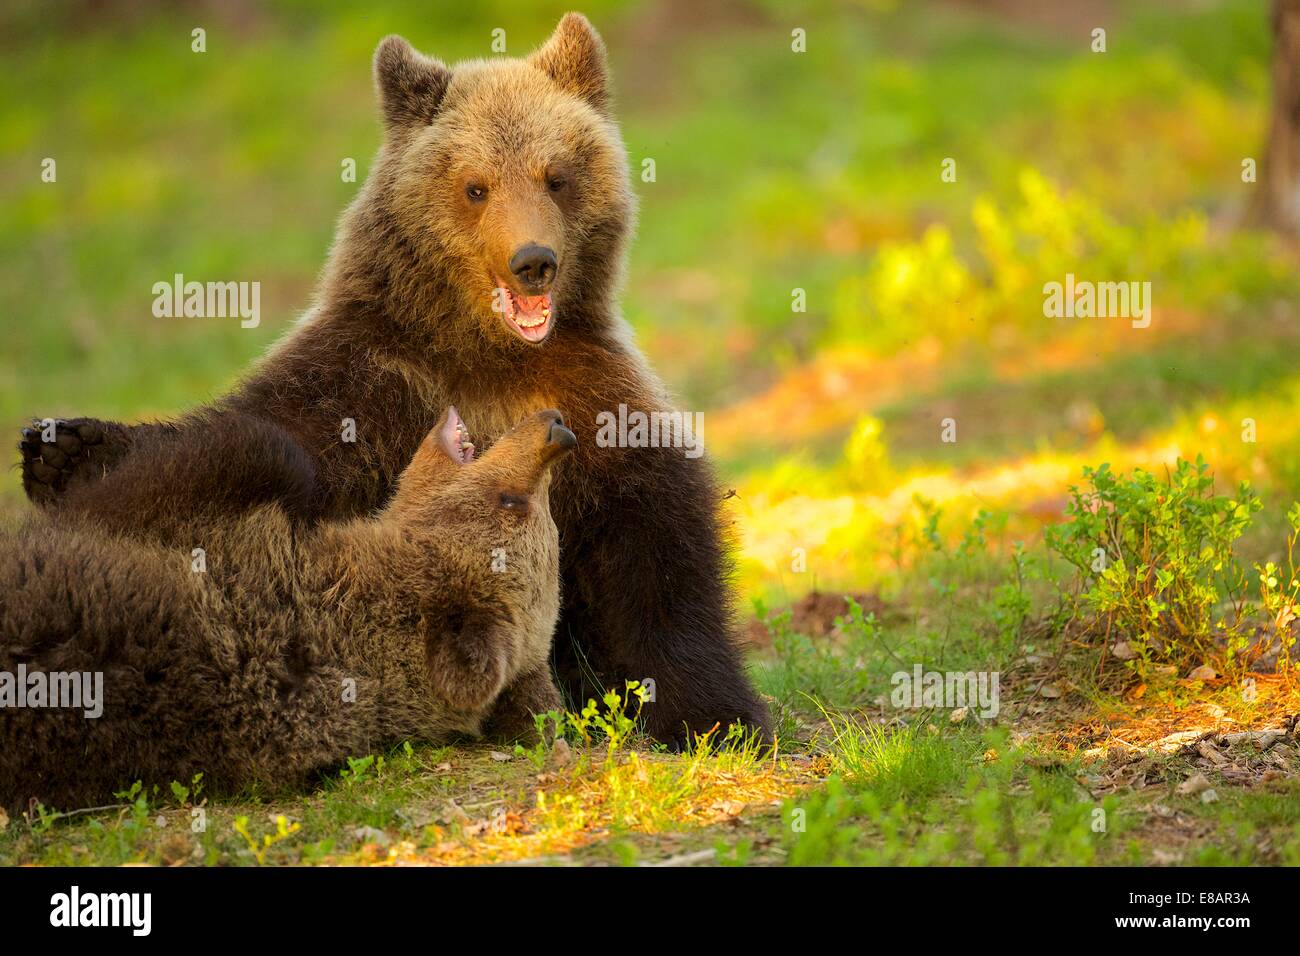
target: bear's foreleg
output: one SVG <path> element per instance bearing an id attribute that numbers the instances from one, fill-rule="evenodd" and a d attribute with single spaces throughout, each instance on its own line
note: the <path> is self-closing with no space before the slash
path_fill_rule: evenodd
<path id="1" fill-rule="evenodd" d="M 62 520 L 91 519 L 97 527 L 162 544 L 200 544 L 196 537 L 209 522 L 226 523 L 233 516 L 265 503 L 278 503 L 292 520 L 307 517 L 316 481 L 315 462 L 293 437 L 276 424 L 256 416 L 230 410 L 208 410 L 179 422 L 155 426 L 135 434 L 130 449 L 104 478 L 66 490 L 58 505 Z"/>
<path id="2" fill-rule="evenodd" d="M 454 711 L 465 714 L 487 710 L 505 686 L 511 640 L 509 615 L 503 613 L 497 614 L 486 608 L 462 608 L 454 607 L 425 633 L 426 663 L 433 692 Z"/>
<path id="3" fill-rule="evenodd" d="M 81 484 L 99 480 L 115 467 L 130 448 L 140 430 L 158 427 L 151 425 L 131 425 L 88 418 L 78 418 L 69 420 L 37 419 L 22 429 L 18 447 L 21 454 L 21 478 L 24 491 L 30 501 L 41 506 L 55 506 L 67 490 Z"/>
<path id="4" fill-rule="evenodd" d="M 567 693 L 584 701 L 594 680 L 621 692 L 625 680 L 639 680 L 649 688 L 654 698 L 643 707 L 647 732 L 661 741 L 679 746 L 713 730 L 715 742 L 736 722 L 770 741 L 770 716 L 744 675 L 740 654 L 732 639 L 728 559 L 718 520 L 719 493 L 709 465 L 701 459 L 687 459 L 678 448 L 601 450 L 612 457 L 585 466 L 603 470 L 602 485 L 618 492 L 604 495 L 596 512 L 564 514 L 560 540 L 571 543 L 564 559 L 564 601 L 556 634 L 557 662 Z"/>
<path id="5" fill-rule="evenodd" d="M 535 717 L 562 708 L 562 701 L 547 661 L 535 669 L 521 676 L 503 690 L 493 706 L 483 730 L 485 737 L 505 743 L 518 742 L 535 745 L 540 738 Z"/>

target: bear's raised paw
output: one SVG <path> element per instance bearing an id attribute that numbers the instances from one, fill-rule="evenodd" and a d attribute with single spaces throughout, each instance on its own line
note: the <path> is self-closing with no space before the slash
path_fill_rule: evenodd
<path id="1" fill-rule="evenodd" d="M 31 425 L 22 429 L 18 447 L 22 456 L 21 471 L 24 491 L 33 503 L 46 504 L 54 501 L 77 475 L 85 472 L 102 458 L 106 458 L 105 431 L 99 423 L 91 419 L 47 420 L 34 419 Z"/>

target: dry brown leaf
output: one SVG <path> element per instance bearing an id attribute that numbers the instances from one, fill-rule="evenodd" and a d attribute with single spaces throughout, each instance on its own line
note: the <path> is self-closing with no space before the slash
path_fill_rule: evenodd
<path id="1" fill-rule="evenodd" d="M 737 816 L 743 811 L 746 805 L 744 802 L 730 799 L 719 799 L 712 804 L 711 809 L 722 813 L 728 816 Z"/>
<path id="2" fill-rule="evenodd" d="M 1216 765 L 1221 766 L 1228 763 L 1228 759 L 1221 753 L 1208 741 L 1201 741 L 1197 746 L 1197 752 L 1203 757 L 1209 760 Z"/>
<path id="3" fill-rule="evenodd" d="M 1197 730 L 1191 730 L 1171 733 L 1153 743 L 1150 749 L 1168 753 L 1176 752 L 1185 746 L 1193 744 L 1202 736 L 1202 732 Z"/>

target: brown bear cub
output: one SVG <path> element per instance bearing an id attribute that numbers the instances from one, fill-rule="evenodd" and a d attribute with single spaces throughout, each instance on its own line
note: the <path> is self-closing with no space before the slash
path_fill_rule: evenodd
<path id="1" fill-rule="evenodd" d="M 624 148 L 611 111 L 604 45 L 585 18 L 570 13 L 547 42 L 526 59 L 497 58 L 449 67 L 391 36 L 378 45 L 374 69 L 386 136 L 366 182 L 342 221 L 311 310 L 232 394 L 177 422 L 129 426 L 80 418 L 23 435 L 23 480 L 32 501 L 93 515 L 109 526 L 140 536 L 196 512 L 246 508 L 271 498 L 305 521 L 364 515 L 388 501 L 398 474 L 444 406 L 466 408 L 468 426 L 490 446 L 529 408 L 558 407 L 581 441 L 575 455 L 556 469 L 555 518 L 560 530 L 563 600 L 554 653 L 555 671 L 571 700 L 582 701 L 628 679 L 653 681 L 654 701 L 645 707 L 648 732 L 671 743 L 738 721 L 768 736 L 768 715 L 744 676 L 733 638 L 727 542 L 719 515 L 721 494 L 709 462 L 683 443 L 682 418 L 634 344 L 615 302 L 635 209 Z M 220 487 L 190 460 L 185 434 L 208 428 L 247 433 L 250 454 L 274 459 L 277 482 Z M 678 425 L 667 442 L 602 434 L 602 422 L 636 413 Z M 157 477 L 131 458 L 143 443 L 170 478 L 190 471 L 189 492 L 158 505 Z M 160 454 L 170 441 L 179 449 L 169 460 Z"/>
<path id="2" fill-rule="evenodd" d="M 440 741 L 481 732 L 487 719 L 521 736 L 534 726 L 530 715 L 560 706 L 548 660 L 559 604 L 558 534 L 549 509 L 550 466 L 577 441 L 554 410 L 531 415 L 478 458 L 454 407 L 417 449 L 386 506 L 374 516 L 302 528 L 276 503 L 262 504 L 233 517 L 189 524 L 193 549 L 141 543 L 84 521 L 35 519 L 0 550 L 0 807 L 37 800 L 61 808 L 100 803 L 135 780 L 164 785 L 202 772 L 215 788 L 226 791 L 256 781 L 276 786 L 299 786 L 342 760 L 408 740 Z M 240 468 L 238 443 L 215 436 L 194 452 L 216 468 Z"/>

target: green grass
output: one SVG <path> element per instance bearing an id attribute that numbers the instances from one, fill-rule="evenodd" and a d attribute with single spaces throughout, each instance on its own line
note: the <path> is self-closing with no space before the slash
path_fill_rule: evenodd
<path id="1" fill-rule="evenodd" d="M 1142 704 L 1158 713 L 1211 705 L 1243 727 L 1276 722 L 1262 703 L 1245 703 L 1231 686 L 1211 694 L 1174 682 L 1154 688 L 1140 705 L 1123 696 L 1126 684 L 1088 684 L 1086 663 L 1074 660 L 1056 680 L 1072 691 L 1047 714 L 1022 724 L 1038 676 L 1018 676 L 1014 662 L 981 665 L 976 649 L 955 650 L 940 628 L 917 631 L 909 621 L 877 622 L 854 611 L 841 622 L 839 639 L 794 635 L 784 614 L 777 618 L 778 641 L 755 675 L 782 718 L 775 756 L 740 740 L 720 752 L 663 753 L 614 718 L 626 705 L 597 709 L 616 736 L 611 739 L 591 721 L 567 720 L 567 748 L 413 747 L 352 759 L 306 795 L 252 791 L 213 799 L 199 781 L 153 789 L 125 788 L 116 807 L 65 816 L 43 810 L 0 827 L 0 862 L 63 865 L 140 863 L 230 865 L 415 862 L 651 865 L 663 861 L 742 865 L 915 865 L 1294 864 L 1300 857 L 1300 816 L 1296 801 L 1300 753 L 1293 738 L 1272 753 L 1222 747 L 1234 767 L 1252 771 L 1248 779 L 1228 778 L 1192 754 L 1152 751 L 1140 758 L 1118 748 L 1105 757 L 1087 751 L 1070 725 L 1093 713 L 1115 728 L 1140 725 Z M 945 707 L 898 710 L 886 702 L 895 661 L 879 651 L 888 644 L 929 668 L 998 667 L 1005 673 L 999 714 L 990 720 L 971 713 L 957 722 Z M 1196 772 L 1208 774 L 1219 798 L 1211 804 L 1178 792 L 1178 785 Z M 957 597 L 963 622 L 976 620 L 977 590 Z M 1023 642 L 1007 654 L 1039 650 Z"/>
<path id="2" fill-rule="evenodd" d="M 1154 864 L 1225 865 L 1294 864 L 1300 851 L 1295 779 L 1275 788 L 1245 788 L 1214 780 L 1219 800 L 1208 804 L 1193 796 L 1178 795 L 1172 783 L 1132 792 L 1093 793 L 1095 767 L 1065 753 L 1010 745 L 1005 731 L 935 731 L 934 737 L 917 728 L 891 730 L 846 722 L 839 727 L 831 749 L 837 775 L 823 788 L 787 802 L 783 809 L 785 861 L 792 865 L 1045 865 Z M 1179 780 L 1187 771 L 1178 758 L 1167 758 L 1158 769 Z"/>

